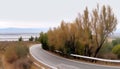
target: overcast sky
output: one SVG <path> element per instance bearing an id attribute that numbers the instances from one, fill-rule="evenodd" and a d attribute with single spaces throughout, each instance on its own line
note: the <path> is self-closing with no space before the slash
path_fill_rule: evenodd
<path id="1" fill-rule="evenodd" d="M 100 6 L 104 4 L 106 5 L 110 5 L 113 9 L 113 10 L 119 21 L 120 19 L 120 1 L 118 0 L 0 0 L 0 28 L 7 28 L 11 27 L 24 28 L 48 28 L 58 26 L 62 20 L 72 22 L 77 17 L 78 13 L 82 13 L 85 7 L 88 6 L 88 9 L 91 10 L 91 9 L 96 7 L 98 2 Z M 116 27 L 119 28 L 119 27 L 120 26 Z"/>

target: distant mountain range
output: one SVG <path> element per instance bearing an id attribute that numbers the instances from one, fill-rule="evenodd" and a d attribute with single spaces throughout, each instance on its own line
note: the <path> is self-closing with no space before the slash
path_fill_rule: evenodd
<path id="1" fill-rule="evenodd" d="M 0 34 L 7 34 L 5 33 L 11 34 L 13 34 L 16 33 L 14 34 L 19 33 L 17 34 L 22 33 L 34 33 L 47 32 L 48 30 L 48 28 L 0 28 Z M 109 36 L 113 38 L 118 38 L 119 37 L 120 39 L 120 29 L 118 29 L 115 31 L 114 32 L 112 35 Z"/>
<path id="2" fill-rule="evenodd" d="M 0 28 L 0 34 L 9 33 L 34 33 L 47 32 L 49 30 L 46 28 Z"/>

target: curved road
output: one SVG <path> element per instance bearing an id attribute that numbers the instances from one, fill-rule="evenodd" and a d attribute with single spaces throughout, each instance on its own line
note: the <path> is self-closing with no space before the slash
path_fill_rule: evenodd
<path id="1" fill-rule="evenodd" d="M 51 67 L 53 69 L 58 69 L 56 68 L 61 69 L 120 69 L 120 67 L 111 66 L 107 66 L 94 64 L 88 63 L 77 61 L 72 60 L 60 57 L 52 54 L 46 51 L 41 48 L 41 44 L 37 44 L 30 47 L 30 54 L 38 61 L 48 66 L 49 67 Z"/>

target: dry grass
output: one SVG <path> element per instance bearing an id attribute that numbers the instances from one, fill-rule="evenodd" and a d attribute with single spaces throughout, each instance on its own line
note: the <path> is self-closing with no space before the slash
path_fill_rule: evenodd
<path id="1" fill-rule="evenodd" d="M 33 64 L 31 65 L 31 69 L 40 69 L 38 67 Z"/>
<path id="2" fill-rule="evenodd" d="M 28 69 L 42 69 L 32 63 L 30 62 L 32 61 L 27 58 L 25 59 L 21 59 L 11 64 L 11 63 L 6 62 L 6 61 L 3 57 L 3 61 L 2 59 L 3 63 L 4 69 L 24 69 L 22 66 L 22 64 L 27 64 L 27 65 L 29 68 Z M 26 69 L 28 68 L 24 68 Z M 31 67 L 29 67 L 29 66 L 30 66 Z"/>
<path id="3" fill-rule="evenodd" d="M 39 42 L 35 42 L 23 41 L 20 42 L 16 41 L 0 41 L 0 53 L 4 53 L 4 52 L 6 49 L 7 48 L 11 46 L 30 46 L 30 45 L 38 43 Z"/>
<path id="4" fill-rule="evenodd" d="M 37 42 L 33 42 L 25 41 L 21 42 L 13 41 L 1 41 L 0 44 L 0 69 L 3 69 L 2 67 L 4 67 L 4 69 L 21 69 L 25 69 L 22 67 L 30 67 L 27 69 L 32 69 L 30 68 L 35 69 L 40 69 L 38 68 L 34 65 L 33 65 L 31 60 L 26 57 L 25 57 L 21 59 L 19 59 L 12 63 L 7 62 L 5 58 L 4 59 L 4 54 L 7 48 L 11 47 L 12 45 L 12 47 L 15 46 L 30 46 L 34 44 L 37 44 Z M 11 54 L 11 56 L 12 56 L 12 55 Z"/>

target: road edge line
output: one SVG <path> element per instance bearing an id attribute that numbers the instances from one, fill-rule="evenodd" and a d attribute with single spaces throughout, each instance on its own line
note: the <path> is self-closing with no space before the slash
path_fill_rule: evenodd
<path id="1" fill-rule="evenodd" d="M 47 64 L 42 61 L 41 61 L 33 55 L 32 54 L 30 50 L 30 55 L 39 62 L 53 69 L 59 69 L 55 67 Z M 28 49 L 31 50 L 31 47 Z M 36 45 L 38 45 L 37 43 Z M 34 46 L 34 45 L 33 44 L 33 46 Z"/>

